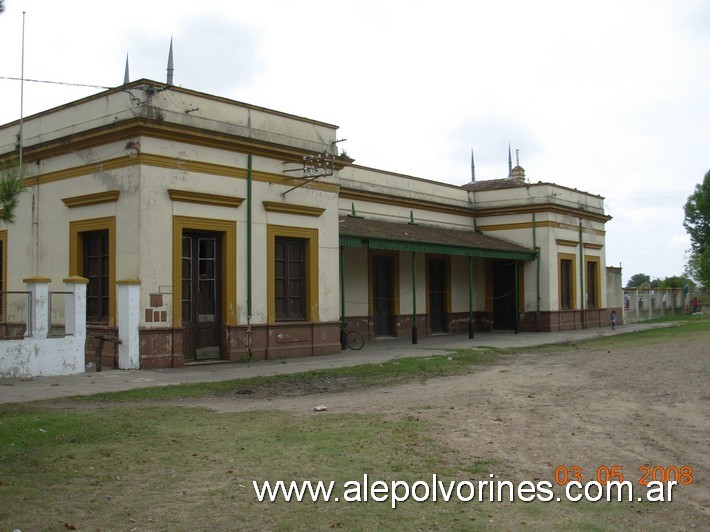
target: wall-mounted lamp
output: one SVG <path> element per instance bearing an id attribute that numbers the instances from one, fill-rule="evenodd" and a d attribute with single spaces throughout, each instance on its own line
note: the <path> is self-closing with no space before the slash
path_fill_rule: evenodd
<path id="1" fill-rule="evenodd" d="M 126 144 L 125 149 L 127 152 L 129 157 L 133 158 L 137 156 L 140 152 L 140 148 L 141 148 L 140 142 L 137 142 L 131 141 Z"/>

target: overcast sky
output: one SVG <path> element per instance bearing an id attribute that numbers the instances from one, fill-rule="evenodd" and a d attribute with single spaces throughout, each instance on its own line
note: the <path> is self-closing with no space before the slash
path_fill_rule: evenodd
<path id="1" fill-rule="evenodd" d="M 20 82 L 8 78 L 21 77 L 23 10 L 25 30 L 24 79 L 64 82 L 68 85 L 24 82 L 24 117 L 102 90 L 70 83 L 113 87 L 123 83 L 125 62 L 128 55 L 131 81 L 142 78 L 164 81 L 170 38 L 174 39 L 175 85 L 338 125 L 340 145 L 359 164 L 453 184 L 463 184 L 471 180 L 470 159 L 474 151 L 477 180 L 507 177 L 508 142 L 531 182 L 551 182 L 604 196 L 607 213 L 614 217 L 607 225 L 607 265 L 622 266 L 624 283 L 636 272 L 660 278 L 683 273 L 689 240 L 682 224 L 684 203 L 710 167 L 710 3 L 706 0 L 455 0 L 310 0 L 150 1 L 122 3 L 91 0 L 6 0 L 6 12 L 0 16 L 0 125 L 20 118 Z"/>

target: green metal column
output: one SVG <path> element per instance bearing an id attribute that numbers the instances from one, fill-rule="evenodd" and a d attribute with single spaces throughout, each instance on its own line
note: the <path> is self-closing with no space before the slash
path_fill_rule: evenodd
<path id="1" fill-rule="evenodd" d="M 537 244 L 536 233 L 536 217 L 535 213 L 532 213 L 533 235 L 533 247 L 535 251 L 536 269 L 536 317 L 535 326 L 536 332 L 539 332 L 540 314 L 541 299 L 540 292 L 540 248 Z"/>
<path id="2" fill-rule="evenodd" d="M 518 266 L 519 260 L 514 261 L 515 266 L 514 273 L 515 279 L 514 302 L 515 324 L 514 332 L 518 335 L 519 329 L 519 291 L 518 270 Z"/>
<path id="3" fill-rule="evenodd" d="M 413 306 L 412 313 L 412 318 L 413 322 L 412 327 L 412 344 L 418 344 L 417 329 L 417 318 L 416 295 L 416 252 L 412 251 L 412 302 Z"/>
<path id="4" fill-rule="evenodd" d="M 346 339 L 345 305 L 344 282 L 344 247 L 341 243 L 339 256 L 340 264 L 340 287 L 341 309 L 340 337 L 341 349 L 345 350 L 347 346 Z"/>
<path id="5" fill-rule="evenodd" d="M 579 242 L 580 250 L 579 248 L 580 262 L 580 296 L 582 327 L 584 329 L 586 329 L 585 302 L 584 270 L 585 270 L 584 260 L 583 243 L 583 232 L 582 221 L 580 218 L 579 225 Z"/>
<path id="6" fill-rule="evenodd" d="M 474 330 L 473 307 L 473 257 L 469 255 L 468 259 L 469 281 L 469 327 L 468 325 L 469 333 L 469 338 L 472 339 L 474 338 Z"/>
<path id="7" fill-rule="evenodd" d="M 252 155 L 248 153 L 247 164 L 247 225 L 246 229 L 247 233 L 246 237 L 247 239 L 247 356 L 250 361 L 253 357 L 252 332 L 251 328 L 252 306 L 252 203 L 253 199 L 252 192 Z"/>

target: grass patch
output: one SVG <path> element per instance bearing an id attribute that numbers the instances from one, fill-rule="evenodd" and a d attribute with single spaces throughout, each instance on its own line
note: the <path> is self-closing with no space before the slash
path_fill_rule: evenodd
<path id="1" fill-rule="evenodd" d="M 617 334 L 609 336 L 600 336 L 579 341 L 499 350 L 499 354 L 504 352 L 509 353 L 524 352 L 528 353 L 541 352 L 567 352 L 574 350 L 618 349 L 641 346 L 650 346 L 662 342 L 681 341 L 690 336 L 705 335 L 710 336 L 710 316 L 674 316 L 667 320 L 657 319 L 643 323 L 654 323 L 659 324 L 668 323 L 673 324 L 666 327 L 661 327 L 634 332 L 625 332 L 621 331 Z"/>
<path id="2" fill-rule="evenodd" d="M 431 483 L 433 472 L 445 483 L 487 478 L 501 466 L 495 461 L 482 459 L 469 463 L 429 437 L 435 427 L 410 416 L 390 422 L 375 415 L 316 414 L 296 417 L 275 411 L 221 414 L 197 408 L 174 408 L 124 405 L 96 409 L 62 411 L 15 405 L 0 408 L 0 529 L 43 530 L 241 530 L 406 529 L 517 529 L 533 521 L 537 527 L 560 523 L 563 514 L 566 529 L 604 530 L 639 516 L 633 507 L 608 505 L 539 503 L 444 502 L 402 502 L 393 510 L 390 502 L 374 502 L 370 491 L 367 502 L 284 502 L 258 502 L 252 482 L 320 480 L 334 483 L 334 496 L 343 496 L 347 482 L 382 481 L 389 483 L 396 480 Z"/>
<path id="3" fill-rule="evenodd" d="M 257 503 L 251 481 L 286 479 L 330 479 L 342 482 L 350 478 L 362 478 L 363 471 L 377 472 L 384 478 L 407 475 L 434 467 L 422 423 L 410 418 L 384 424 L 377 416 L 337 415 L 299 418 L 272 412 L 221 414 L 195 409 L 127 406 L 85 411 L 51 411 L 17 406 L 0 408 L 0 501 L 0 529 L 44 530 L 61 529 L 67 523 L 81 529 L 154 529 L 161 530 L 210 529 L 263 529 L 271 523 L 273 507 L 277 507 L 278 522 L 285 527 L 313 520 L 311 504 Z M 364 528 L 369 518 L 350 511 L 355 528 Z"/>
<path id="4" fill-rule="evenodd" d="M 675 314 L 646 320 L 642 323 L 647 323 L 651 324 L 656 323 L 673 323 L 696 324 L 707 323 L 710 319 L 710 315 L 698 314 Z"/>
<path id="5" fill-rule="evenodd" d="M 438 377 L 457 375 L 469 373 L 479 364 L 492 362 L 495 358 L 497 350 L 491 349 L 469 349 L 459 350 L 450 354 L 419 358 L 402 358 L 381 363 L 367 364 L 351 367 L 319 370 L 290 374 L 254 377 L 227 381 L 183 384 L 95 394 L 90 396 L 78 396 L 71 399 L 78 401 L 120 401 L 165 400 L 229 395 L 237 393 L 245 393 L 262 397 L 298 395 L 349 390 L 378 386 L 392 385 Z"/>

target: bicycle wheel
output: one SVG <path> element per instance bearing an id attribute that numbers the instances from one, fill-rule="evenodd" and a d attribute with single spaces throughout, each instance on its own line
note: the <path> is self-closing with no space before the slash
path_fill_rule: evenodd
<path id="1" fill-rule="evenodd" d="M 355 350 L 359 350 L 363 347 L 364 343 L 363 336 L 359 332 L 352 330 L 354 331 L 349 331 L 346 335 L 346 343 L 349 348 Z"/>

